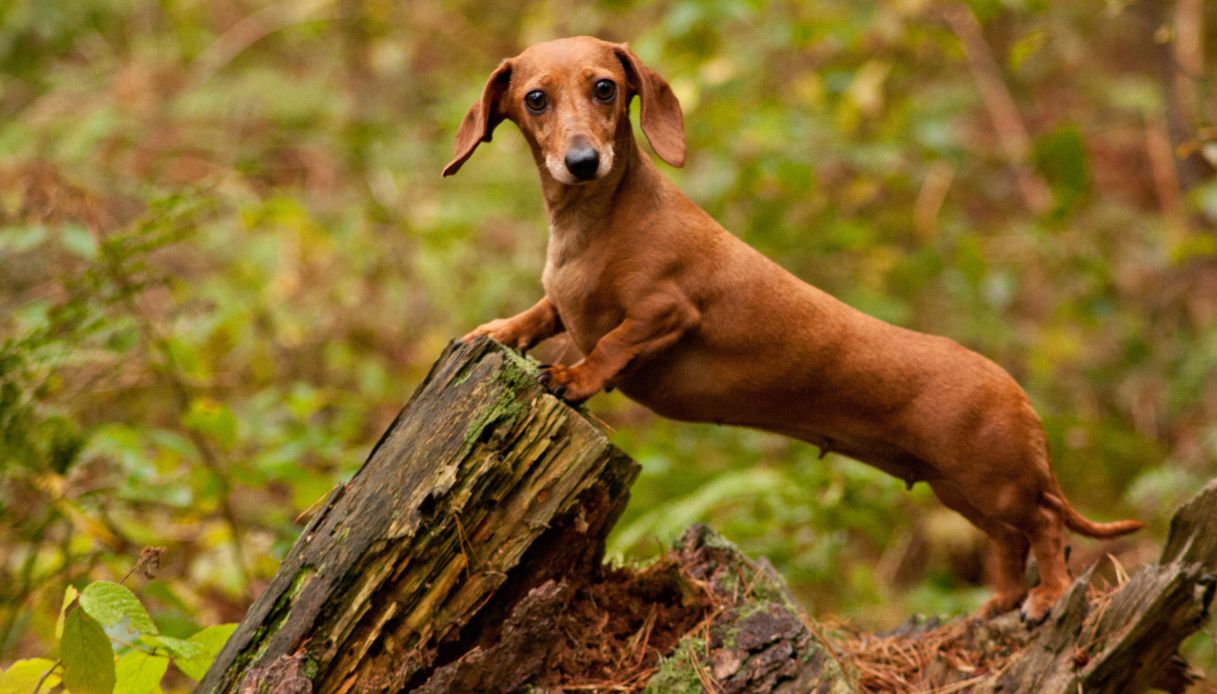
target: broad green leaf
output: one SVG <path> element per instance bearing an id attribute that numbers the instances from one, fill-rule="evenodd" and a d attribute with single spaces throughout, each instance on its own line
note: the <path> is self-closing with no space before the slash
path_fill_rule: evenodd
<path id="1" fill-rule="evenodd" d="M 199 656 L 203 651 L 201 646 L 187 640 L 165 636 L 154 636 L 149 639 L 151 642 L 159 644 L 172 653 L 175 659 L 190 659 Z"/>
<path id="2" fill-rule="evenodd" d="M 56 638 L 62 638 L 64 624 L 67 611 L 69 607 L 79 597 L 79 592 L 73 585 L 68 585 L 65 591 L 64 597 L 56 625 L 55 632 Z"/>
<path id="3" fill-rule="evenodd" d="M 74 694 L 111 694 L 116 683 L 115 664 L 111 643 L 100 624 L 82 609 L 73 609 L 66 617 L 61 644 L 61 659 L 64 667 L 63 684 Z"/>
<path id="4" fill-rule="evenodd" d="M 134 594 L 127 588 L 111 581 L 97 581 L 87 586 L 80 596 L 81 607 L 91 616 L 104 626 L 108 627 L 119 623 L 125 618 L 129 620 L 131 628 L 143 634 L 157 634 L 157 629 L 147 611 Z"/>
<path id="5" fill-rule="evenodd" d="M 56 673 L 49 675 L 43 680 L 43 675 L 57 665 L 51 660 L 43 658 L 32 658 L 15 661 L 7 670 L 0 673 L 0 694 L 30 694 L 41 679 L 44 692 L 60 684 L 60 675 Z"/>
<path id="6" fill-rule="evenodd" d="M 175 659 L 175 664 L 179 670 L 196 681 L 200 681 L 236 628 L 237 624 L 225 624 L 205 628 L 191 636 L 188 641 L 199 646 L 202 652 L 191 658 L 181 658 Z"/>
<path id="7" fill-rule="evenodd" d="M 117 681 L 113 694 L 148 694 L 156 690 L 168 667 L 169 660 L 167 656 L 150 654 L 143 651 L 134 650 L 124 655 L 119 659 L 116 670 Z"/>

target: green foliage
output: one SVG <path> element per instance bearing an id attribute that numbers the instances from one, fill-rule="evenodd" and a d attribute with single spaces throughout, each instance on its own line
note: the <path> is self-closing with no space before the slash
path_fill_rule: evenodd
<path id="1" fill-rule="evenodd" d="M 119 658 L 116 667 L 116 684 L 113 690 L 113 694 L 145 694 L 156 691 L 168 668 L 170 660 L 167 656 L 150 654 L 144 651 L 132 650 Z"/>
<path id="2" fill-rule="evenodd" d="M 1104 12 L 1078 3 L 969 2 L 1029 140 L 1021 161 L 1011 161 L 960 41 L 932 3 L 631 1 L 564 6 L 350 0 L 307 3 L 17 0 L 0 4 L 0 489 L 0 664 L 55 652 L 63 591 L 124 575 L 142 546 L 166 547 L 161 575 L 137 590 L 154 630 L 137 613 L 76 610 L 122 639 L 115 671 L 148 677 L 169 659 L 160 687 L 186 689 L 224 635 L 202 627 L 236 619 L 300 531 L 294 519 L 351 474 L 447 340 L 486 320 L 525 309 L 539 297 L 547 225 L 527 147 L 506 122 L 454 179 L 440 178 L 458 123 L 497 61 L 536 40 L 585 32 L 624 41 L 670 81 L 685 110 L 689 163 L 666 174 L 726 227 L 808 281 L 866 311 L 912 328 L 947 335 L 1005 365 L 1028 390 L 1049 432 L 1058 477 L 1075 504 L 1097 518 L 1136 516 L 1152 522 L 1133 553 L 1156 541 L 1174 504 L 1217 470 L 1217 311 L 1212 84 L 1171 74 L 1172 24 L 1191 20 L 1149 3 L 1113 3 Z M 646 559 L 693 520 L 709 522 L 748 553 L 768 555 L 809 608 L 888 626 L 913 611 L 968 610 L 981 597 L 957 550 L 974 546 L 964 532 L 930 533 L 931 493 L 775 435 L 663 421 L 614 393 L 589 404 L 644 468 L 611 546 L 622 560 Z M 1044 211 L 1030 210 L 1019 189 L 1019 170 L 1043 182 L 1053 198 Z M 537 350 L 541 362 L 574 358 L 574 346 L 557 341 Z M 1180 83 L 1198 92 L 1195 112 L 1181 113 Z M 1179 156 L 1174 172 L 1151 165 L 1162 152 Z M 31 661 L 19 660 L 3 677 L 24 677 Z M 1074 556 L 1108 549 L 1080 539 Z"/>
<path id="3" fill-rule="evenodd" d="M 49 689 L 58 685 L 61 681 L 61 676 L 51 671 L 56 667 L 56 663 L 46 658 L 30 658 L 16 661 L 7 669 L 0 673 L 0 694 L 30 694 L 40 682 Z"/>
<path id="4" fill-rule="evenodd" d="M 186 676 L 196 680 L 201 678 L 235 629 L 234 623 L 200 629 L 186 640 L 161 634 L 138 597 L 123 585 L 109 581 L 95 581 L 79 591 L 70 586 L 65 593 L 57 635 L 59 639 L 60 660 L 32 659 L 18 661 L 0 674 L 0 694 L 33 692 L 40 681 L 47 691 L 61 680 L 69 691 L 87 694 L 147 694 L 159 690 L 171 662 Z"/>
<path id="5" fill-rule="evenodd" d="M 85 694 L 109 694 L 116 686 L 116 668 L 110 641 L 102 627 L 83 610 L 75 609 L 68 612 L 60 642 L 61 658 L 63 669 L 63 681 L 68 690 Z"/>
<path id="6" fill-rule="evenodd" d="M 236 628 L 237 624 L 227 624 L 204 628 L 189 638 L 188 642 L 198 647 L 192 656 L 176 658 L 175 664 L 184 674 L 197 681 L 202 679 L 211 663 L 216 657 Z"/>
<path id="7" fill-rule="evenodd" d="M 694 664 L 698 659 L 697 652 L 706 650 L 706 644 L 704 639 L 690 637 L 680 642 L 680 647 L 671 655 L 660 662 L 658 670 L 647 683 L 647 687 L 644 691 L 648 694 L 659 694 L 669 692 L 673 694 L 696 694 L 705 691 L 705 686 L 697 676 L 698 670 Z"/>
<path id="8" fill-rule="evenodd" d="M 122 585 L 109 581 L 99 581 L 89 584 L 78 598 L 81 608 L 104 627 L 114 627 L 125 620 L 130 628 L 142 634 L 156 634 L 157 630 L 146 610 L 133 593 Z"/>

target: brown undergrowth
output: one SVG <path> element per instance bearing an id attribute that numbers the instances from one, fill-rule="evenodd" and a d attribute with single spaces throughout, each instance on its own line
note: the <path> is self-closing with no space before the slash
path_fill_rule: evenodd
<path id="1" fill-rule="evenodd" d="M 850 664 L 857 676 L 858 689 L 862 692 L 931 692 L 935 694 L 969 691 L 976 685 L 1003 671 L 1034 635 L 1019 619 L 1016 611 L 988 620 L 960 618 L 947 622 L 914 618 L 897 629 L 881 633 L 869 633 L 847 623 L 832 624 L 835 647 L 841 658 Z M 1128 578 L 1120 570 L 1115 584 L 1097 580 L 1087 591 L 1089 606 L 1087 624 L 1098 618 L 1116 590 Z"/>
<path id="2" fill-rule="evenodd" d="M 859 690 L 865 692 L 933 692 L 940 694 L 966 690 L 1002 669 L 1025 644 L 1030 635 L 1013 614 L 987 622 L 963 619 L 940 623 L 936 620 L 925 622 L 912 621 L 898 629 L 887 633 L 869 633 L 847 624 L 837 624 L 835 630 L 838 636 L 834 642 L 842 658 L 851 665 L 857 674 Z"/>
<path id="3" fill-rule="evenodd" d="M 656 676 L 679 659 L 688 672 L 690 688 L 679 691 L 730 692 L 761 692 L 750 684 L 734 687 L 719 667 L 735 644 L 735 637 L 724 638 L 723 624 L 740 617 L 757 598 L 755 584 L 746 580 L 750 569 L 755 580 L 764 581 L 763 568 L 752 561 L 726 572 L 715 565 L 723 556 L 679 547 L 646 568 L 608 569 L 596 580 L 574 590 L 565 608 L 552 624 L 558 638 L 548 657 L 544 675 L 532 682 L 542 692 L 615 692 L 668 691 L 673 681 L 671 674 Z M 937 694 L 968 691 L 1003 671 L 1034 634 L 1013 612 L 990 620 L 961 618 L 946 622 L 918 617 L 889 632 L 871 633 L 844 621 L 816 625 L 802 618 L 818 644 L 831 650 L 832 658 L 858 692 L 930 692 Z M 1096 581 L 1088 593 L 1091 615 L 1099 615 L 1117 585 Z M 745 582 L 722 581 L 725 575 L 738 576 L 742 567 Z"/>
<path id="4" fill-rule="evenodd" d="M 554 627 L 560 632 L 561 644 L 552 657 L 549 671 L 537 684 L 561 691 L 639 691 L 656 672 L 660 659 L 671 653 L 683 636 L 706 627 L 707 620 L 720 609 L 715 598 L 670 555 L 641 570 L 615 569 L 607 571 L 599 582 L 578 589 L 568 609 Z"/>

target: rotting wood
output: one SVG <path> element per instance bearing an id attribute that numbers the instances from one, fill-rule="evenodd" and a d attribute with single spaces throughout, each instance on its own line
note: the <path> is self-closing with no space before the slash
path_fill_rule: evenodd
<path id="1" fill-rule="evenodd" d="M 716 607 L 700 628 L 693 630 L 678 643 L 671 654 L 659 663 L 656 674 L 647 684 L 646 692 L 655 694 L 711 688 L 715 694 L 771 693 L 776 694 L 850 694 L 857 691 L 856 673 L 834 653 L 814 622 L 806 620 L 782 578 L 766 560 L 753 561 L 711 530 L 699 525 L 688 530 L 671 551 L 689 582 L 698 584 L 713 598 Z"/>
<path id="2" fill-rule="evenodd" d="M 488 339 L 468 345 L 451 344 L 351 481 L 333 494 L 312 520 L 200 684 L 200 692 L 255 690 L 280 661 L 295 661 L 294 676 L 305 676 L 312 691 L 400 691 L 452 656 L 493 638 L 496 626 L 518 598 L 553 576 L 570 577 L 600 565 L 604 537 L 623 507 L 638 465 L 611 445 L 592 423 L 535 384 L 535 365 Z"/>

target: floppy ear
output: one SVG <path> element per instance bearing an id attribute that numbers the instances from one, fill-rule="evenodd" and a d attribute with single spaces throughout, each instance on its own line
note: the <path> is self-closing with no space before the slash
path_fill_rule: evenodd
<path id="1" fill-rule="evenodd" d="M 678 100 L 667 82 L 656 72 L 643 64 L 624 43 L 614 47 L 614 51 L 624 66 L 633 92 L 639 95 L 641 102 L 641 127 L 651 146 L 658 156 L 672 166 L 681 167 L 684 163 L 686 148 L 684 136 L 683 116 Z"/>
<path id="2" fill-rule="evenodd" d="M 448 176 L 457 172 L 463 164 L 472 154 L 480 142 L 490 142 L 495 128 L 504 118 L 499 106 L 509 84 L 511 71 L 510 60 L 504 60 L 490 76 L 479 100 L 474 103 L 464 117 L 460 126 L 456 137 L 454 159 L 443 169 L 443 176 Z"/>

